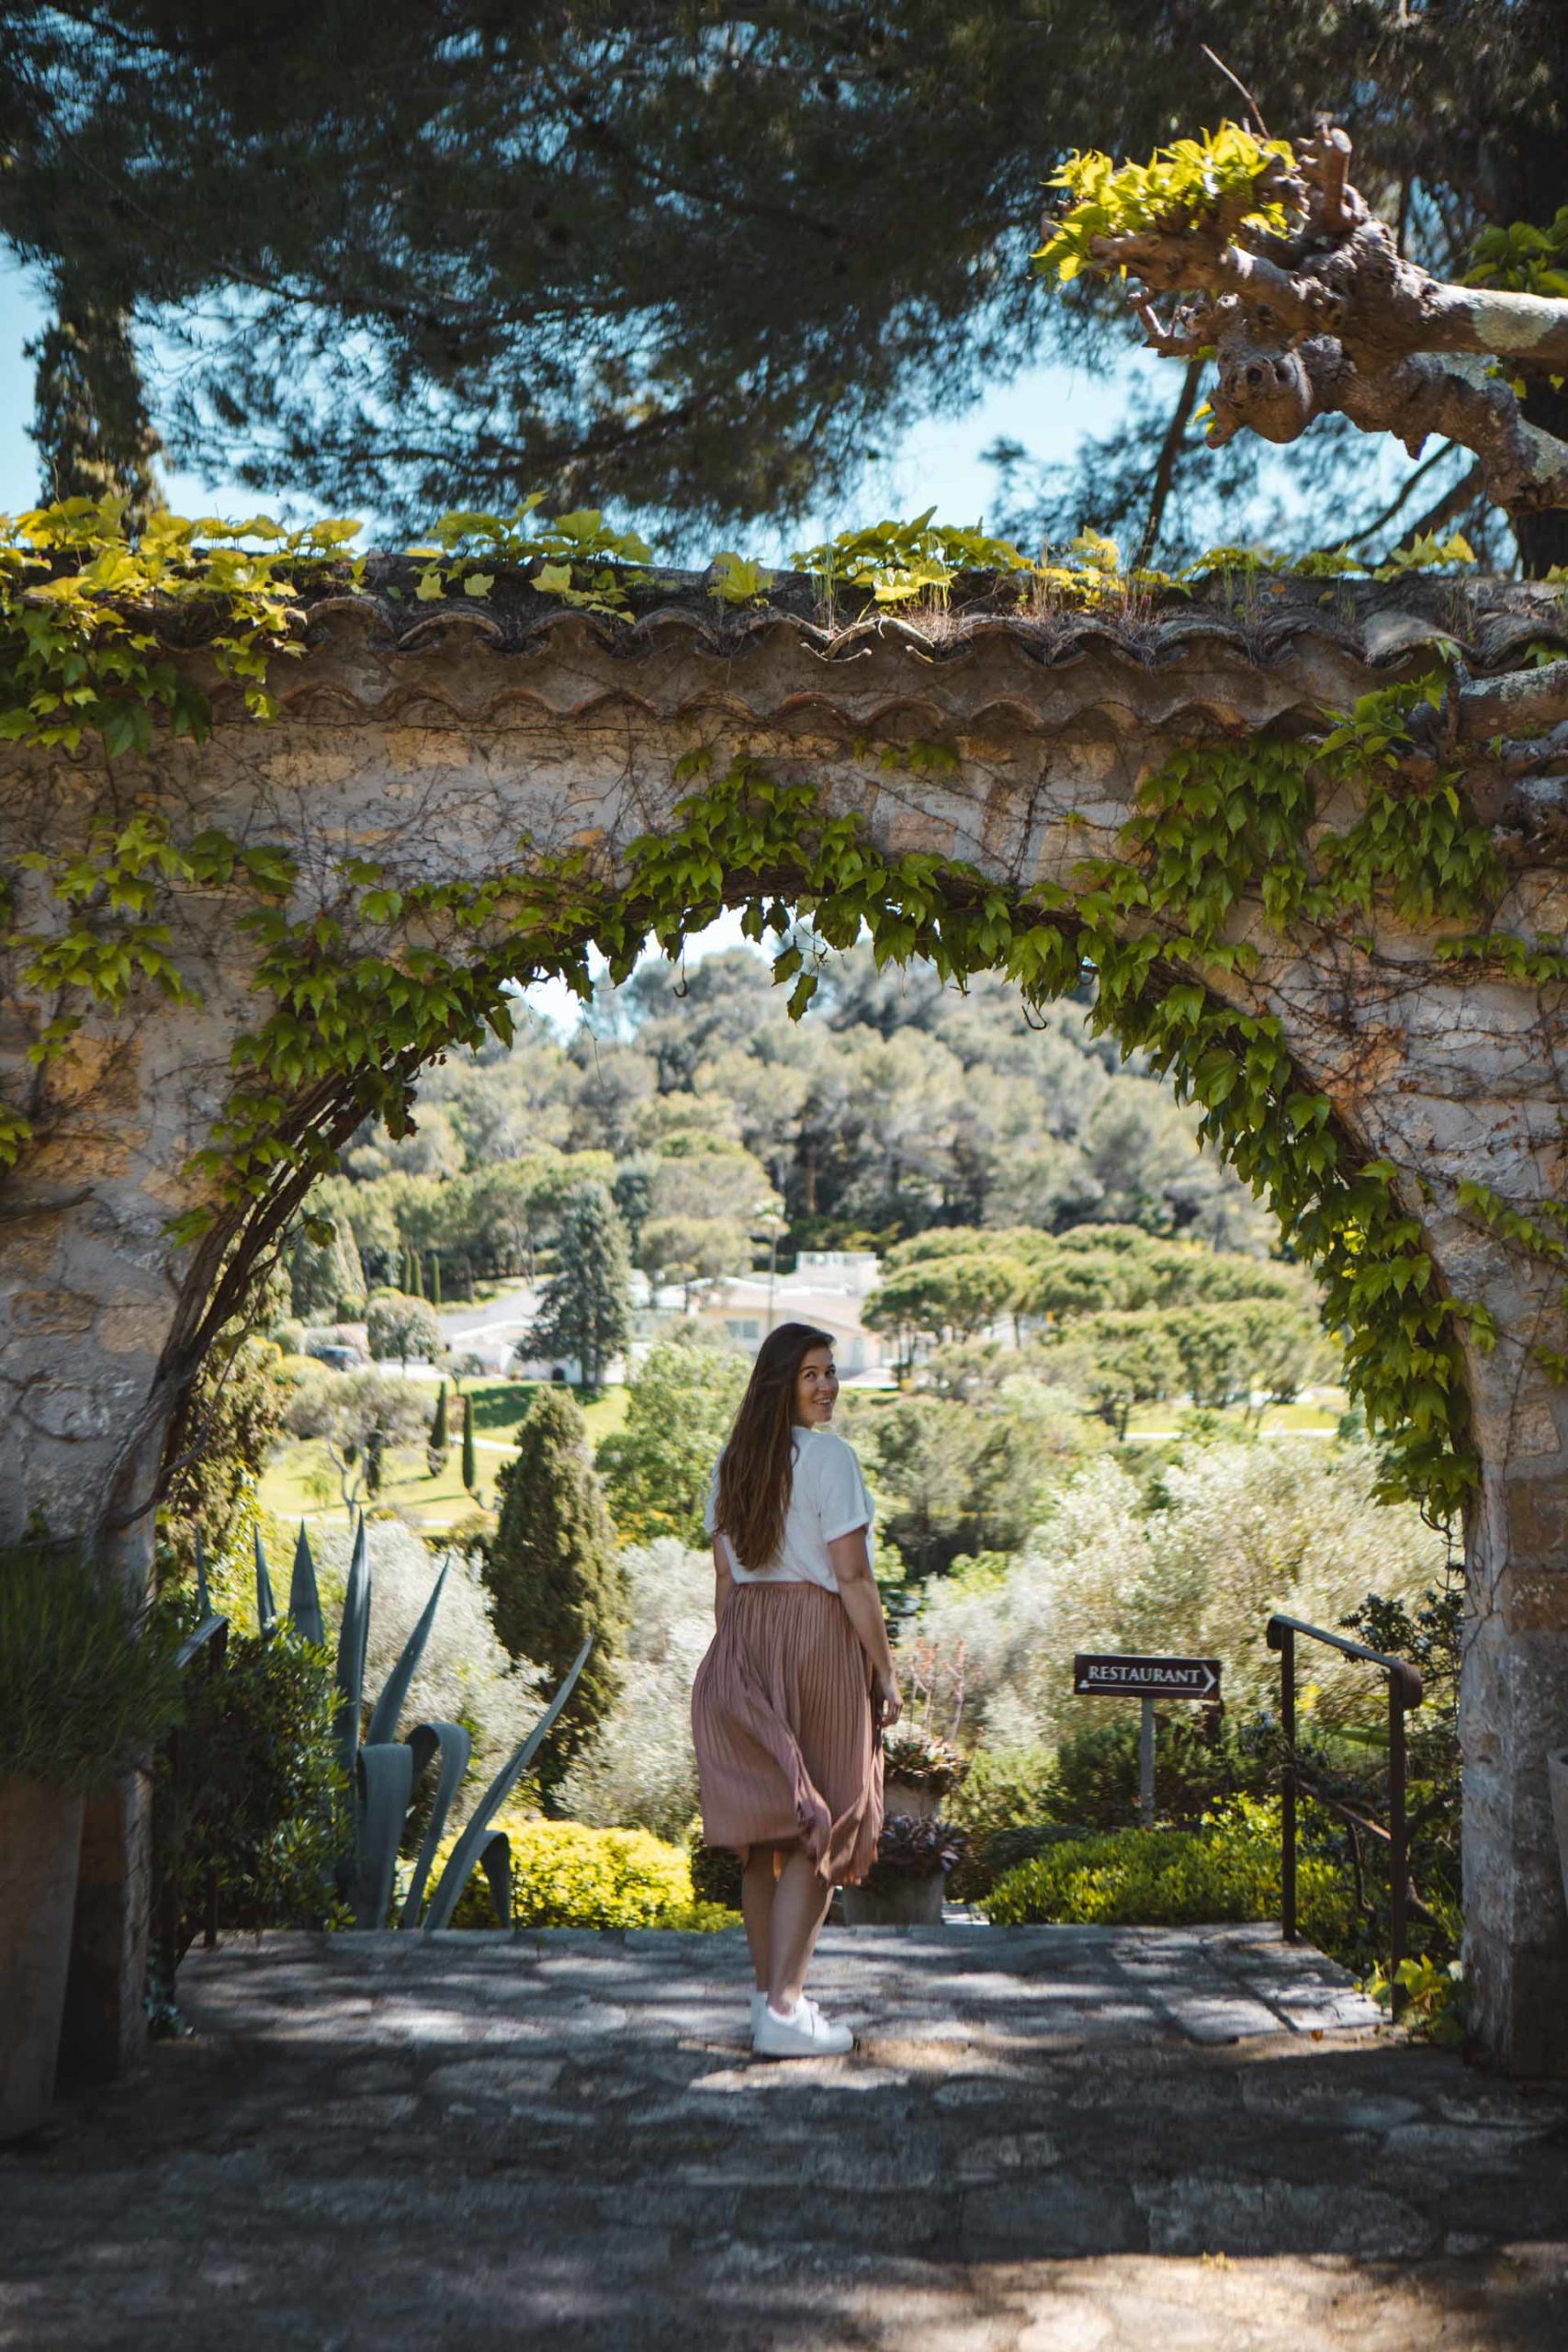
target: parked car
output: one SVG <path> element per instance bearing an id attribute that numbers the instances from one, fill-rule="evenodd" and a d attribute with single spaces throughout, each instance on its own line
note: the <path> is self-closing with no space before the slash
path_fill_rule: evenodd
<path id="1" fill-rule="evenodd" d="M 307 1341 L 306 1351 L 311 1358 L 334 1370 L 347 1372 L 360 1368 L 367 1362 L 364 1351 L 353 1345 L 322 1341 Z"/>

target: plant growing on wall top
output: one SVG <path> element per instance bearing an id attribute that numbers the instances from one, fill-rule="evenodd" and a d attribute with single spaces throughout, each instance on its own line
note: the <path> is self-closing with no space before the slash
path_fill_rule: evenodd
<path id="1" fill-rule="evenodd" d="M 1218 376 L 1206 437 L 1216 447 L 1246 429 L 1277 444 L 1295 441 L 1319 415 L 1339 413 L 1364 433 L 1393 433 L 1414 458 L 1432 435 L 1473 450 L 1486 495 L 1513 514 L 1568 505 L 1568 447 L 1521 416 L 1519 400 L 1531 378 L 1560 381 L 1568 369 L 1568 301 L 1560 293 L 1519 289 L 1522 255 L 1488 247 L 1466 283 L 1443 283 L 1408 258 L 1349 179 L 1352 146 L 1344 130 L 1326 127 L 1294 147 L 1226 121 L 1214 132 L 1177 141 L 1144 164 L 1114 163 L 1103 153 L 1076 153 L 1051 180 L 1066 198 L 1033 265 L 1063 283 L 1085 273 L 1124 280 L 1148 349 L 1188 361 L 1213 357 Z M 1177 308 L 1163 320 L 1155 303 L 1175 296 Z"/>

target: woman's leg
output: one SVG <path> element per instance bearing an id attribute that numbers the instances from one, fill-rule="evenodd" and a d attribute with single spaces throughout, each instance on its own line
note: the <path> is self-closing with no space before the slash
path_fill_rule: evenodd
<path id="1" fill-rule="evenodd" d="M 783 2016 L 792 2011 L 801 1996 L 811 1953 L 831 1898 L 831 1884 L 819 1872 L 805 1849 L 798 1847 L 787 1854 L 773 1897 L 768 1980 L 771 2007 Z"/>
<path id="2" fill-rule="evenodd" d="M 770 1845 L 751 1845 L 742 1876 L 742 1914 L 752 1962 L 757 1990 L 765 1992 L 769 1987 L 771 1959 L 771 1931 L 775 1893 L 776 1871 L 774 1849 Z"/>

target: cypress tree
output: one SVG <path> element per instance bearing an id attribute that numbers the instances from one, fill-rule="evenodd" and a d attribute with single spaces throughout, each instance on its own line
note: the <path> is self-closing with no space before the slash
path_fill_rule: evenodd
<path id="1" fill-rule="evenodd" d="M 603 1183 L 592 1182 L 578 1186 L 569 1197 L 562 1216 L 555 1269 L 543 1285 L 540 1310 L 530 1333 L 531 1351 L 542 1355 L 567 1355 L 578 1358 L 584 1389 L 599 1388 L 610 1357 L 624 1346 L 629 1331 L 628 1300 L 629 1258 L 625 1225 Z"/>
<path id="2" fill-rule="evenodd" d="M 449 1445 L 447 1391 L 445 1380 L 439 1385 L 429 1442 L 431 1450 L 445 1453 Z"/>
<path id="3" fill-rule="evenodd" d="M 571 1758 L 613 1704 L 620 1684 L 616 1664 L 626 1629 L 626 1597 L 609 1512 L 588 1452 L 587 1427 L 581 1408 L 563 1383 L 538 1388 L 519 1432 L 519 1453 L 500 1474 L 498 1526 L 484 1550 L 483 1568 L 498 1636 L 513 1657 L 531 1658 L 557 1680 L 570 1667 L 585 1639 L 592 1635 L 594 1648 L 551 1739 L 540 1780 L 547 1791 L 561 1778 Z"/>
<path id="4" fill-rule="evenodd" d="M 478 1483 L 472 1396 L 464 1397 L 464 1413 L 462 1444 L 462 1476 L 464 1487 L 471 1494 L 477 1495 Z"/>
<path id="5" fill-rule="evenodd" d="M 430 1303 L 439 1312 L 442 1305 L 441 1259 L 439 1251 L 433 1251 L 431 1262 L 431 1277 Z"/>
<path id="6" fill-rule="evenodd" d="M 410 1250 L 411 1267 L 410 1295 L 422 1299 L 424 1295 L 422 1254 L 416 1250 Z"/>

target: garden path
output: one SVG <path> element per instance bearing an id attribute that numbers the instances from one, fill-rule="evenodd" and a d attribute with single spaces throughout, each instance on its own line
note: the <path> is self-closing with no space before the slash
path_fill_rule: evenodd
<path id="1" fill-rule="evenodd" d="M 21 2352 L 251 2352 L 251 2347 L 562 2346 L 565 2352 L 1122 2352 L 1540 2351 L 1568 2342 L 1568 2089 L 1504 2083 L 1388 2030 L 1332 1964 L 1261 1929 L 987 1928 L 828 1931 L 813 1984 L 863 2036 L 851 2059 L 769 2066 L 750 2061 L 743 2019 L 750 1974 L 739 1933 L 265 1937 L 189 1957 L 180 1984 L 194 2038 L 159 2046 L 148 2075 L 63 2108 L 37 2143 L 0 2153 L 0 2346 Z"/>

